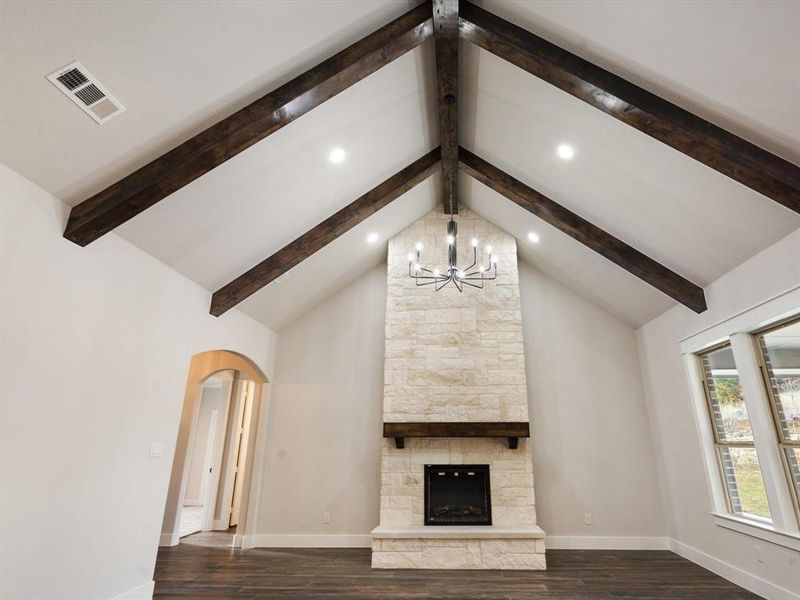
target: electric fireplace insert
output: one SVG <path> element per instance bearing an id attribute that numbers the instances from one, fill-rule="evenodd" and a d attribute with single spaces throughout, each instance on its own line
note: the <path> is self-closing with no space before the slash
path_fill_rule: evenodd
<path id="1" fill-rule="evenodd" d="M 424 493 L 425 525 L 492 525 L 489 465 L 425 465 Z"/>

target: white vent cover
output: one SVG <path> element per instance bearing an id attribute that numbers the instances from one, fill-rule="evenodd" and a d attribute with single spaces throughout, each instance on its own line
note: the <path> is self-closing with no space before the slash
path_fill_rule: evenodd
<path id="1" fill-rule="evenodd" d="M 58 88 L 97 123 L 102 124 L 115 116 L 125 111 L 125 107 L 95 78 L 78 62 L 76 61 L 47 76 L 48 80 Z"/>

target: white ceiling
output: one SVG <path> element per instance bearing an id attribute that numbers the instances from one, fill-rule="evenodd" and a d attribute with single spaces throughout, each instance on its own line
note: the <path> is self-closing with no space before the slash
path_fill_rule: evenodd
<path id="1" fill-rule="evenodd" d="M 796 0 L 745 1 L 727 0 L 697 0 L 680 2 L 669 0 L 570 0 L 508 0 L 496 1 L 476 0 L 476 4 L 633 82 L 795 163 L 800 163 L 800 6 Z"/>
<path id="2" fill-rule="evenodd" d="M 780 205 L 580 101 L 483 50 L 463 44 L 466 68 L 463 79 L 462 139 L 465 145 L 483 158 L 702 287 L 799 226 L 800 217 Z M 653 302 L 652 294 L 642 293 L 618 298 L 613 294 L 613 304 L 640 323 L 664 311 L 664 302 Z M 563 252 L 549 252 L 540 244 L 536 264 L 553 273 L 574 273 L 582 281 L 588 274 Z M 565 162 L 555 155 L 560 143 L 569 143 L 576 151 L 573 159 Z M 535 228 L 538 220 L 519 209 L 514 224 Z M 608 282 L 598 289 L 619 289 Z"/>
<path id="3" fill-rule="evenodd" d="M 0 38 L 2 46 L 0 160 L 72 205 L 79 202 L 200 131 L 400 15 L 415 5 L 415 1 L 361 0 L 302 2 L 290 1 L 192 1 L 159 0 L 128 2 L 109 0 L 4 0 L 0 5 Z M 98 127 L 45 79 L 46 75 L 77 59 L 128 108 L 123 117 Z"/>
<path id="4" fill-rule="evenodd" d="M 0 94 L 0 160 L 73 205 L 410 8 L 415 2 L 315 1 L 303 2 L 4 2 L 0 7 L 2 63 Z M 615 120 L 484 51 L 462 43 L 461 143 L 482 157 L 702 286 L 800 226 L 800 216 Z M 437 145 L 432 44 L 428 42 L 139 215 L 118 230 L 125 238 L 210 290 L 220 287 Z M 798 74 L 800 3 L 656 2 L 480 2 L 492 10 L 796 162 L 800 162 L 800 80 Z M 521 257 L 633 325 L 640 325 L 676 303 L 672 300 L 473 180 L 461 176 L 463 200 L 476 211 L 518 237 Z M 385 258 L 386 240 L 436 205 L 441 193 L 437 176 L 408 193 L 240 305 L 242 310 L 277 330 Z M 72 60 L 79 60 L 127 106 L 127 113 L 98 127 L 43 77 Z M 577 156 L 568 163 L 554 157 L 557 143 L 574 144 Z M 338 145 L 348 152 L 344 163 L 332 166 L 326 155 Z M 534 246 L 525 239 L 528 231 L 540 233 L 542 242 Z M 364 240 L 373 230 L 381 237 L 375 245 Z"/>

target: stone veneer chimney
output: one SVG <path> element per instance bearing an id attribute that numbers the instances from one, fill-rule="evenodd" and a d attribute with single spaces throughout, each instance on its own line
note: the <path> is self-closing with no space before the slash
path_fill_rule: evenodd
<path id="1" fill-rule="evenodd" d="M 424 244 L 423 264 L 446 266 L 446 224 L 449 217 L 437 208 L 389 241 L 388 259 L 385 358 L 384 423 L 413 422 L 528 422 L 528 405 L 515 238 L 463 207 L 457 219 L 459 228 L 459 264 L 471 263 L 470 238 L 478 237 L 481 249 L 489 243 L 498 259 L 498 276 L 481 290 L 466 287 L 462 294 L 451 285 L 436 293 L 431 286 L 419 287 L 408 277 L 408 254 L 419 240 Z M 536 525 L 531 450 L 528 438 L 520 439 L 518 448 L 511 450 L 504 438 L 407 438 L 404 448 L 396 448 L 394 439 L 384 439 L 382 450 L 380 525 L 373 531 L 372 566 L 378 568 L 545 569 L 544 534 Z M 424 526 L 423 472 L 426 464 L 489 464 L 493 524 L 489 526 Z"/>

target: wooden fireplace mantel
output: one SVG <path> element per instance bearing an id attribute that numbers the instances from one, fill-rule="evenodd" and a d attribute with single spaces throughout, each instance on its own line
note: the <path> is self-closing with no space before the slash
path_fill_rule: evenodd
<path id="1" fill-rule="evenodd" d="M 406 437 L 494 437 L 507 438 L 509 448 L 517 449 L 519 437 L 530 437 L 530 428 L 528 422 L 392 422 L 383 424 L 383 438 L 394 438 L 397 448 L 404 448 Z"/>

